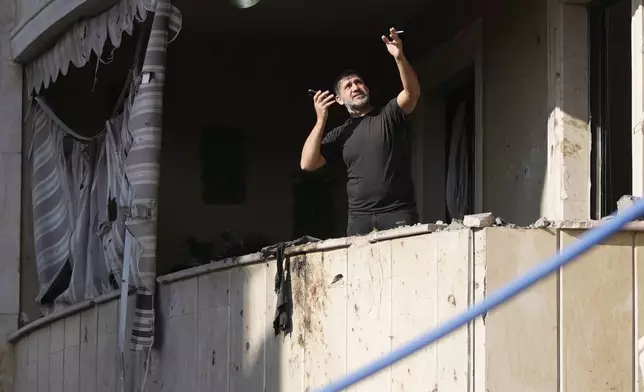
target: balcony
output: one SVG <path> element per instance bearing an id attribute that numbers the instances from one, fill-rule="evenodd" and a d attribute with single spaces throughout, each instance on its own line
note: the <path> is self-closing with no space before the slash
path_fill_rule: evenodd
<path id="1" fill-rule="evenodd" d="M 276 300 L 274 289 L 276 262 L 254 255 L 223 261 L 159 277 L 157 337 L 146 374 L 142 356 L 129 355 L 125 367 L 125 384 L 137 390 L 145 377 L 147 391 L 302 391 L 315 389 L 378 357 L 480 301 L 488 290 L 495 290 L 574 241 L 587 228 L 594 224 L 561 224 L 549 229 L 516 229 L 497 227 L 478 229 L 424 225 L 382 232 L 361 238 L 337 239 L 288 249 L 292 275 L 292 333 L 276 337 L 273 330 Z M 356 386 L 355 390 L 438 391 L 558 391 L 562 385 L 565 391 L 638 390 L 636 373 L 642 297 L 640 262 L 644 225 L 637 223 L 562 270 L 476 322 Z M 106 298 L 29 325 L 12 337 L 16 352 L 16 392 L 41 390 L 42 386 L 65 391 L 120 391 L 118 343 L 118 298 Z"/>

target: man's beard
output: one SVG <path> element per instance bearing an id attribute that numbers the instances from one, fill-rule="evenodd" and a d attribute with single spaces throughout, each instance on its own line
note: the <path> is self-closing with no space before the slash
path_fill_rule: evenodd
<path id="1" fill-rule="evenodd" d="M 345 106 L 350 113 L 354 113 L 358 112 L 363 109 L 369 105 L 370 99 L 369 94 L 365 92 L 364 96 L 345 102 Z"/>

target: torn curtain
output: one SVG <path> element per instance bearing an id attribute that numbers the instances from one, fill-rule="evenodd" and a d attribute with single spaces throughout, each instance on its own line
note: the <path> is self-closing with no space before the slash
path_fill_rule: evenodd
<path id="1" fill-rule="evenodd" d="M 133 350 L 139 350 L 152 345 L 154 316 L 153 299 L 156 275 L 157 202 L 166 52 L 169 31 L 175 38 L 181 27 L 181 13 L 167 0 L 157 0 L 154 4 L 156 10 L 140 76 L 133 70 L 133 81 L 123 113 L 107 121 L 105 133 L 91 139 L 83 138 L 63 124 L 41 98 L 36 98 L 33 112 L 34 132 L 31 149 L 32 170 L 31 175 L 35 249 L 40 287 L 38 300 L 46 314 L 78 302 L 120 288 L 125 255 L 132 255 L 130 276 L 137 289 L 136 307 L 132 336 Z M 133 238 L 132 249 L 124 250 L 126 236 Z"/>
<path id="2" fill-rule="evenodd" d="M 31 115 L 34 131 L 30 150 L 34 244 L 40 289 L 37 301 L 45 315 L 84 300 L 112 291 L 120 286 L 123 262 L 125 220 L 122 213 L 109 211 L 110 200 L 125 200 L 128 187 L 124 176 L 120 175 L 131 139 L 123 114 L 109 120 L 105 132 L 94 138 L 80 138 L 57 117 L 43 99 L 36 98 Z"/>
<path id="3" fill-rule="evenodd" d="M 120 47 L 123 32 L 131 35 L 136 21 L 142 21 L 146 19 L 149 10 L 154 10 L 154 0 L 119 0 L 115 5 L 99 15 L 77 21 L 70 29 L 59 38 L 57 42 L 34 58 L 25 68 L 28 92 L 33 91 L 37 94 L 57 81 L 59 75 L 67 75 L 70 65 L 80 68 L 85 66 L 89 62 L 92 55 L 101 56 L 107 41 L 115 48 Z"/>

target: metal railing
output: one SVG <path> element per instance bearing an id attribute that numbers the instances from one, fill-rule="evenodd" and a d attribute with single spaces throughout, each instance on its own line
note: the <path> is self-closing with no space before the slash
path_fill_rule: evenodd
<path id="1" fill-rule="evenodd" d="M 466 325 L 477 317 L 487 313 L 561 268 L 596 245 L 611 237 L 627 224 L 632 221 L 644 216 L 644 199 L 640 199 L 632 207 L 608 220 L 598 227 L 587 232 L 577 241 L 570 246 L 507 285 L 489 295 L 484 300 L 436 328 L 424 334 L 339 380 L 334 382 L 319 390 L 319 392 L 335 392 L 340 391 L 388 367 Z"/>

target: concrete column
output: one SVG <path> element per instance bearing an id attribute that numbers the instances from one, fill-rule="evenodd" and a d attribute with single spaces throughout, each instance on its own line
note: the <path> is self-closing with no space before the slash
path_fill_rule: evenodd
<path id="1" fill-rule="evenodd" d="M 547 4 L 548 46 L 548 108 L 549 112 L 548 129 L 548 164 L 542 203 L 542 210 L 547 218 L 555 220 L 572 219 L 590 219 L 590 170 L 591 136 L 589 124 L 589 80 L 587 14 L 586 2 L 582 0 L 576 1 L 546 0 Z"/>
<path id="2" fill-rule="evenodd" d="M 0 0 L 0 392 L 13 392 L 13 356 L 12 349 L 7 341 L 7 336 L 17 330 L 19 317 L 20 243 L 21 174 L 22 106 L 22 68 L 12 61 L 10 49 L 10 30 L 15 26 L 16 10 L 15 0 Z"/>
<path id="3" fill-rule="evenodd" d="M 631 44 L 632 66 L 632 182 L 632 188 L 633 195 L 644 196 L 644 137 L 643 133 L 644 111 L 644 64 L 643 60 L 644 56 L 643 52 L 644 48 L 644 23 L 643 0 L 632 0 Z"/>

